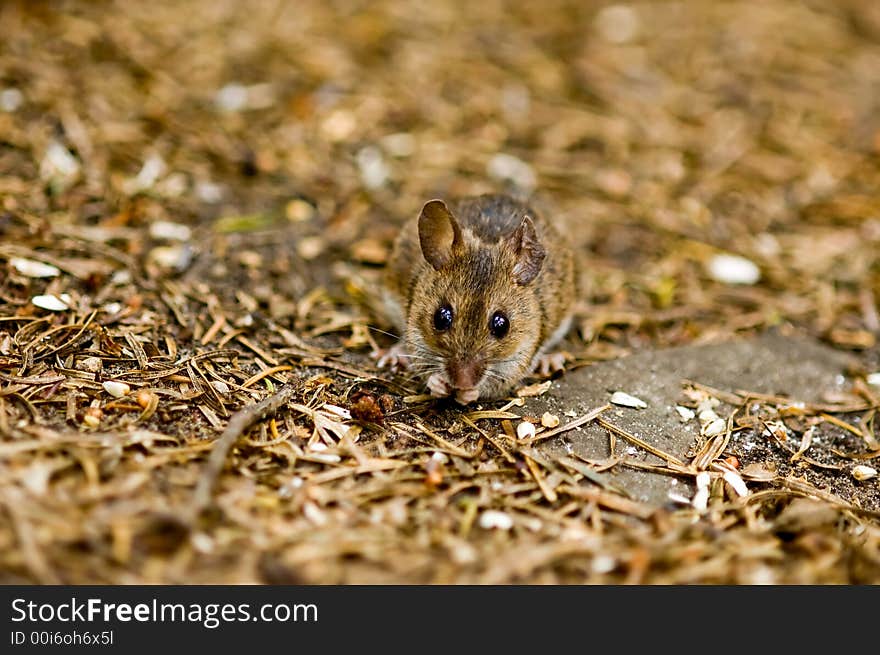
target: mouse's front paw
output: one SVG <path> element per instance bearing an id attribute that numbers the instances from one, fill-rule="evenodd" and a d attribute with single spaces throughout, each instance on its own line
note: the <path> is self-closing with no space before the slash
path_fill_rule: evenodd
<path id="1" fill-rule="evenodd" d="M 378 367 L 382 368 L 388 367 L 394 371 L 406 370 L 409 366 L 409 356 L 402 342 L 399 342 L 390 348 L 376 350 L 371 353 L 371 357 L 375 358 Z"/>
<path id="2" fill-rule="evenodd" d="M 566 361 L 570 358 L 567 353 L 561 352 L 556 352 L 552 353 L 544 353 L 537 356 L 535 361 L 534 368 L 535 372 L 542 376 L 547 376 L 557 371 L 564 370 Z"/>
<path id="3" fill-rule="evenodd" d="M 433 373 L 427 380 L 426 385 L 432 396 L 439 397 L 446 397 L 450 395 L 453 389 L 442 373 Z"/>
<path id="4" fill-rule="evenodd" d="M 455 399 L 459 404 L 464 405 L 474 402 L 480 398 L 480 391 L 475 388 L 473 389 L 457 390 Z"/>

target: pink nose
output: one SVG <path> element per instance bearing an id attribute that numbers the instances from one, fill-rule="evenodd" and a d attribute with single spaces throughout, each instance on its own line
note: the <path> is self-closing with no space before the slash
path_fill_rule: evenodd
<path id="1" fill-rule="evenodd" d="M 448 369 L 450 380 L 454 388 L 459 389 L 472 389 L 476 387 L 482 377 L 484 371 L 484 367 L 482 363 L 474 361 L 469 361 L 463 362 L 453 361 L 448 364 Z"/>

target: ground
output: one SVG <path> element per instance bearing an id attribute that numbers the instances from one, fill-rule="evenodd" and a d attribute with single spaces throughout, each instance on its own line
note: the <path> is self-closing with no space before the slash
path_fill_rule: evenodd
<path id="1" fill-rule="evenodd" d="M 880 9 L 869 1 L 514 2 L 25 2 L 0 4 L 0 581 L 38 583 L 875 583 L 880 581 L 880 501 L 874 416 L 878 406 L 880 187 Z M 394 342 L 375 304 L 380 272 L 397 229 L 429 198 L 501 191 L 527 198 L 569 235 L 580 266 L 579 318 L 563 345 L 572 357 L 562 375 L 527 380 L 509 399 L 466 408 L 429 398 L 418 381 L 375 368 L 369 351 Z M 516 434 L 523 421 L 535 424 L 535 437 Z"/>

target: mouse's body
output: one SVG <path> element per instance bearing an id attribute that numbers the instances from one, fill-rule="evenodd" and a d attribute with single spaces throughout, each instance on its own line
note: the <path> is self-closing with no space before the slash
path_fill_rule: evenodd
<path id="1" fill-rule="evenodd" d="M 386 268 L 385 303 L 388 317 L 403 336 L 398 344 L 380 358 L 379 364 L 405 365 L 423 378 L 434 396 L 454 396 L 461 404 L 500 396 L 535 368 L 562 368 L 563 357 L 547 353 L 568 331 L 575 297 L 574 261 L 570 249 L 551 225 L 526 205 L 502 194 L 460 199 L 449 207 L 437 199 L 426 203 L 419 216 L 403 227 Z"/>

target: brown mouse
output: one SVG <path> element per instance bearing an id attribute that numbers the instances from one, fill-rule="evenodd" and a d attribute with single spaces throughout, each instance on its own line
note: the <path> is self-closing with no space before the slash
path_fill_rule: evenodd
<path id="1" fill-rule="evenodd" d="M 385 305 L 388 317 L 402 336 L 397 346 L 376 354 L 380 366 L 408 367 L 425 382 L 433 396 L 453 396 L 460 404 L 499 397 L 536 368 L 543 373 L 563 368 L 564 355 L 548 351 L 564 337 L 570 326 L 575 295 L 574 257 L 567 245 L 551 224 L 525 204 L 504 195 L 487 195 L 462 199 L 447 206 L 442 200 L 427 201 L 417 218 L 404 225 L 397 239 L 385 273 Z"/>

